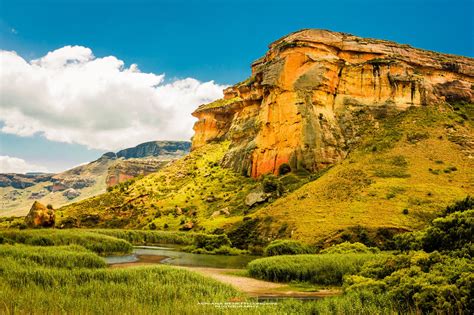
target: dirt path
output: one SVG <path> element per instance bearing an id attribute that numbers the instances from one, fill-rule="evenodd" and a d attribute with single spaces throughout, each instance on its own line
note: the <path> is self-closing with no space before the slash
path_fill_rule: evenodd
<path id="1" fill-rule="evenodd" d="M 336 290 L 321 290 L 312 292 L 296 291 L 286 284 L 270 282 L 247 277 L 229 274 L 229 273 L 243 271 L 239 269 L 223 269 L 215 268 L 193 267 L 179 267 L 182 268 L 187 269 L 212 278 L 219 281 L 233 286 L 240 291 L 246 293 L 250 296 L 257 296 L 262 297 L 266 296 L 271 297 L 325 297 L 340 294 L 340 292 Z"/>

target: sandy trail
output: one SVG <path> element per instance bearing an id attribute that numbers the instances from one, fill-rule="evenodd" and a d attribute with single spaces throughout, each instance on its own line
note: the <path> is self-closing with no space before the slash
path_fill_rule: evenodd
<path id="1" fill-rule="evenodd" d="M 250 296 L 257 296 L 261 297 L 265 296 L 278 297 L 278 296 L 285 297 L 325 297 L 340 294 L 340 291 L 334 290 L 320 290 L 311 292 L 295 291 L 290 288 L 287 284 L 277 283 L 241 276 L 229 274 L 229 273 L 234 272 L 243 271 L 240 269 L 223 269 L 215 268 L 193 267 L 179 267 L 182 268 L 187 269 L 212 278 L 219 281 L 233 286 L 240 291 L 246 293 Z"/>

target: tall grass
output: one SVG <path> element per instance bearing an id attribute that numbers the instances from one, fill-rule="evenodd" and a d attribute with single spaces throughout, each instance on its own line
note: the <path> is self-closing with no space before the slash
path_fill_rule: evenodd
<path id="1" fill-rule="evenodd" d="M 101 268 L 100 257 L 77 245 L 41 247 L 40 246 L 14 245 L 0 245 L 0 314 L 57 314 L 61 313 L 88 314 L 247 314 L 387 314 L 394 313 L 383 295 L 375 295 L 354 293 L 346 296 L 328 298 L 320 301 L 305 302 L 289 300 L 276 304 L 249 304 L 250 308 L 230 302 L 235 300 L 245 303 L 253 301 L 227 285 L 186 270 L 161 265 L 157 266 L 122 269 Z"/>
<path id="2" fill-rule="evenodd" d="M 315 252 L 315 248 L 297 241 L 293 240 L 275 240 L 268 245 L 264 250 L 264 256 L 288 255 L 307 254 L 311 254 Z"/>
<path id="3" fill-rule="evenodd" d="M 106 264 L 104 260 L 95 254 L 80 246 L 74 245 L 66 246 L 44 247 L 32 246 L 16 244 L 17 245 L 4 245 L 0 246 L 0 259 L 12 259 L 21 262 L 25 264 L 52 267 L 69 268 L 102 268 L 106 266 Z"/>
<path id="4" fill-rule="evenodd" d="M 78 230 L 37 229 L 35 230 L 0 230 L 0 237 L 2 237 L 4 243 L 17 243 L 38 246 L 79 245 L 101 255 L 120 254 L 130 253 L 133 248 L 131 244 L 124 240 L 109 236 L 88 231 Z"/>
<path id="5" fill-rule="evenodd" d="M 98 314 L 195 314 L 199 313 L 208 314 L 213 312 L 215 308 L 209 305 L 200 305 L 199 302 L 224 302 L 232 298 L 242 296 L 236 290 L 229 286 L 188 271 L 167 266 L 146 267 L 125 269 L 113 269 L 101 268 L 97 269 L 85 268 L 70 269 L 45 267 L 17 261 L 13 258 L 0 258 L 0 313 L 54 314 L 59 313 Z"/>
<path id="6" fill-rule="evenodd" d="M 194 240 L 197 235 L 202 235 L 199 233 L 188 232 L 166 231 L 138 230 L 110 229 L 93 229 L 92 232 L 110 236 L 125 240 L 135 245 L 148 245 L 169 244 L 173 244 L 190 245 L 194 243 Z"/>
<path id="7" fill-rule="evenodd" d="M 325 285 L 342 285 L 344 275 L 353 274 L 357 273 L 365 262 L 376 258 L 377 254 L 355 254 L 335 254 L 313 255 L 290 255 L 268 257 L 255 260 L 249 263 L 248 268 L 250 276 L 270 281 L 281 282 L 302 281 Z"/>

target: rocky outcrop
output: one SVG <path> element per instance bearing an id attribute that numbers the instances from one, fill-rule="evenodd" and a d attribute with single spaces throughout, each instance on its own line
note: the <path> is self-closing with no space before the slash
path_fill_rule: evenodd
<path id="1" fill-rule="evenodd" d="M 63 196 L 64 196 L 70 200 L 71 200 L 78 197 L 81 193 L 77 190 L 73 188 L 68 188 L 63 192 Z"/>
<path id="2" fill-rule="evenodd" d="M 42 204 L 37 201 L 35 201 L 32 206 L 29 212 L 25 218 L 25 223 L 28 227 L 32 228 L 37 227 L 53 227 L 55 223 L 55 212 L 53 209 L 49 209 Z"/>
<path id="3" fill-rule="evenodd" d="M 152 141 L 150 142 L 143 143 L 135 147 L 122 150 L 117 152 L 115 155 L 118 158 L 130 159 L 133 158 L 156 157 L 167 158 L 176 158 L 180 157 L 189 152 L 191 145 L 191 143 L 187 141 Z M 110 155 L 112 153 L 105 153 Z"/>
<path id="4" fill-rule="evenodd" d="M 172 160 L 168 159 L 152 159 L 138 159 L 120 160 L 115 164 L 109 168 L 107 173 L 106 182 L 107 188 L 135 177 L 142 175 L 147 175 L 157 171 L 166 165 Z"/>
<path id="5" fill-rule="evenodd" d="M 22 174 L 8 173 L 6 174 L 0 174 L 0 187 L 12 187 L 18 189 L 22 189 L 33 186 L 33 185 L 51 180 L 52 174 L 44 174 L 32 173 Z"/>
<path id="6" fill-rule="evenodd" d="M 251 78 L 224 90 L 224 99 L 200 107 L 192 114 L 199 119 L 194 126 L 193 149 L 213 141 L 231 140 L 230 150 L 223 159 L 222 164 L 244 174 L 255 177 L 268 173 L 277 173 L 281 164 L 288 163 L 292 169 L 302 169 L 316 171 L 343 159 L 357 141 L 362 128 L 372 127 L 377 129 L 377 119 L 393 112 L 404 110 L 411 106 L 429 106 L 446 102 L 451 103 L 474 102 L 474 59 L 427 51 L 387 41 L 361 38 L 353 35 L 322 30 L 309 29 L 293 33 L 271 44 L 266 55 L 252 64 Z"/>

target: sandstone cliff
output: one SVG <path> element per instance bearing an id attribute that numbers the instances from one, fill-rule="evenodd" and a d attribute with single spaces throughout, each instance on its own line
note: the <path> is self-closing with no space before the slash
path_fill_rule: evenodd
<path id="1" fill-rule="evenodd" d="M 223 99 L 199 107 L 193 114 L 198 120 L 194 127 L 193 150 L 207 143 L 227 139 L 231 141 L 230 149 L 224 157 L 222 164 L 246 175 L 257 177 L 266 173 L 277 173 L 281 164 L 288 163 L 293 170 L 317 171 L 342 160 L 357 141 L 361 130 L 366 127 L 377 128 L 379 119 L 395 111 L 404 110 L 412 106 L 433 106 L 440 103 L 451 103 L 474 102 L 474 59 L 427 51 L 387 41 L 362 38 L 347 34 L 321 30 L 308 29 L 293 33 L 271 44 L 266 55 L 252 64 L 252 74 L 250 78 L 225 90 Z"/>

